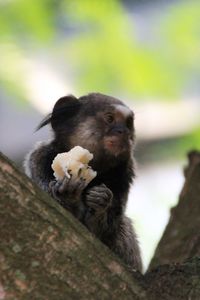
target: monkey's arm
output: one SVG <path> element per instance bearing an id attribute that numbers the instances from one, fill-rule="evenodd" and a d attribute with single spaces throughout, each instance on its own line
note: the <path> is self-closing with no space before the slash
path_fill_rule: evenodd
<path id="1" fill-rule="evenodd" d="M 44 190 L 49 193 L 49 185 L 50 181 L 54 179 L 53 172 L 51 168 L 51 164 L 53 159 L 56 155 L 54 148 L 52 143 L 40 142 L 38 142 L 30 153 L 29 152 L 25 159 L 24 164 L 25 173 L 36 183 Z"/>
<path id="2" fill-rule="evenodd" d="M 92 232 L 104 243 L 123 260 L 126 264 L 140 271 L 142 270 L 142 266 L 139 247 L 136 235 L 130 219 L 123 215 L 123 211 L 119 206 L 119 209 L 113 206 L 113 202 L 117 202 L 112 193 L 104 184 L 98 185 L 100 186 L 95 186 L 88 191 L 85 196 L 85 200 L 87 208 L 85 217 L 83 222 L 90 231 Z"/>
<path id="3" fill-rule="evenodd" d="M 81 192 L 85 187 L 84 183 L 81 178 L 77 178 L 77 180 L 71 180 L 65 176 L 62 181 L 56 181 L 53 175 L 53 171 L 51 167 L 52 162 L 54 158 L 57 154 L 54 150 L 54 145 L 51 143 L 42 143 L 38 143 L 34 149 L 28 154 L 24 164 L 26 174 L 35 182 L 45 191 L 49 193 L 57 202 L 67 209 L 72 213 L 81 221 L 85 208 L 80 196 Z"/>

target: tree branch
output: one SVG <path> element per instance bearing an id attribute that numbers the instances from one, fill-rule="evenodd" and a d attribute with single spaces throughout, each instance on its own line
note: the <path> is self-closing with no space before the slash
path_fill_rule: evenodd
<path id="1" fill-rule="evenodd" d="M 160 299 L 167 300 L 190 299 L 195 300 L 200 299 L 200 259 L 196 258 L 181 264 L 175 264 L 158 267 L 144 276 L 137 272 L 131 271 L 105 246 L 98 240 L 93 237 L 91 233 L 68 212 L 33 183 L 2 155 L 0 155 L 0 300 L 25 299 L 57 300 L 72 299 L 122 299 L 155 300 Z M 192 186 L 196 191 L 199 181 Z"/>
<path id="2" fill-rule="evenodd" d="M 169 264 L 173 262 L 182 262 L 191 257 L 200 255 L 200 153 L 196 151 L 193 151 L 188 154 L 189 162 L 188 166 L 185 170 L 185 176 L 186 178 L 184 186 L 181 193 L 178 205 L 171 210 L 171 215 L 170 219 L 163 236 L 158 246 L 153 259 L 151 263 L 150 268 L 163 264 Z"/>
<path id="3" fill-rule="evenodd" d="M 118 299 L 142 299 L 144 293 L 138 282 L 137 275 L 135 277 L 129 273 L 117 257 L 99 241 L 93 237 L 85 227 L 81 224 L 70 214 L 45 193 L 32 183 L 25 175 L 20 173 L 14 165 L 10 163 L 4 156 L 0 156 L 0 261 L 0 295 L 4 292 L 6 299 L 24 299 L 25 295 L 29 300 L 34 293 L 34 299 L 107 299 L 111 297 Z M 1 295 L 0 299 L 4 299 Z"/>

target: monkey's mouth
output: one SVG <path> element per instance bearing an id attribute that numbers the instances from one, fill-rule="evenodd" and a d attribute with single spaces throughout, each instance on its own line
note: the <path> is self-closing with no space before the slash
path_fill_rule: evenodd
<path id="1" fill-rule="evenodd" d="M 105 150 L 106 150 L 111 154 L 115 156 L 117 156 L 127 151 L 127 147 L 126 143 L 124 143 L 123 139 L 117 136 L 109 136 L 104 138 L 104 146 Z"/>

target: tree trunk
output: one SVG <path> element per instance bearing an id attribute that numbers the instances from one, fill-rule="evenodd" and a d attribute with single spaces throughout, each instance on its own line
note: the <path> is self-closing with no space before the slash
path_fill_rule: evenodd
<path id="1" fill-rule="evenodd" d="M 151 263 L 150 268 L 163 264 L 167 264 L 173 262 L 182 262 L 189 258 L 195 255 L 200 255 L 200 153 L 194 151 L 189 153 L 188 157 L 189 159 L 189 164 L 185 171 L 185 176 L 186 178 L 184 186 L 181 193 L 178 205 L 171 210 L 171 217 L 165 231 L 163 236 L 158 246 L 153 259 Z"/>
<path id="2" fill-rule="evenodd" d="M 163 299 L 200 299 L 200 259 L 196 258 L 181 264 L 176 264 L 159 267 L 143 276 L 137 272 L 128 270 L 126 266 L 105 246 L 98 240 L 93 237 L 91 233 L 70 214 L 33 183 L 1 154 L 0 159 L 0 300 L 23 299 L 47 300 L 82 299 L 146 299 L 150 300 Z"/>

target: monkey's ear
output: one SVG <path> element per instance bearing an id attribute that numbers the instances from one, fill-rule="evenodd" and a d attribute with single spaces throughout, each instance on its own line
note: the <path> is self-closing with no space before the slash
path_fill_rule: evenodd
<path id="1" fill-rule="evenodd" d="M 68 120 L 75 116 L 79 111 L 82 104 L 81 103 L 76 97 L 72 95 L 68 95 L 61 98 L 55 103 L 52 113 L 48 115 L 43 120 L 39 125 L 36 130 L 38 130 L 46 125 L 50 123 L 53 129 L 56 130 L 59 125 L 62 125 Z"/>

